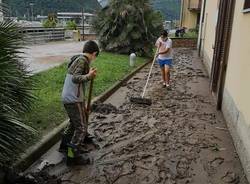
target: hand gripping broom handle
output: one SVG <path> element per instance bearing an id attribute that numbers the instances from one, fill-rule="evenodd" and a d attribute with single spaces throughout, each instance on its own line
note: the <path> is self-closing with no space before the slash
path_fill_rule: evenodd
<path id="1" fill-rule="evenodd" d="M 155 53 L 154 58 L 152 62 L 152 64 L 147 78 L 146 85 L 145 84 L 143 92 L 141 96 L 143 98 L 145 94 L 146 90 L 149 80 L 152 70 L 154 64 L 159 50 L 159 47 L 158 47 Z"/>

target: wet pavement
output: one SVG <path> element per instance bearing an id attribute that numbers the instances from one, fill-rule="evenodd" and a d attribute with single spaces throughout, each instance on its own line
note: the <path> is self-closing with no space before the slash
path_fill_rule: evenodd
<path id="1" fill-rule="evenodd" d="M 26 66 L 27 64 L 27 70 L 32 72 L 33 73 L 37 73 L 52 68 L 61 64 L 68 60 L 73 55 L 81 53 L 83 48 L 84 42 L 69 41 L 58 41 L 56 42 L 51 42 L 39 45 L 29 45 L 25 47 L 27 48 L 20 50 L 25 53 L 21 55 L 25 57 L 24 62 Z"/>
<path id="2" fill-rule="evenodd" d="M 139 96 L 143 90 L 150 65 L 143 69 L 124 85 L 103 104 L 97 104 L 93 110 L 89 127 L 89 132 L 94 138 L 94 142 L 97 148 L 89 145 L 91 148 L 88 154 L 92 159 L 92 164 L 83 166 L 67 167 L 63 159 L 63 155 L 56 151 L 59 145 L 56 145 L 34 165 L 27 172 L 42 170 L 54 178 L 47 183 L 60 182 L 66 184 L 86 184 L 154 184 L 158 183 L 163 184 L 247 184 L 238 156 L 233 145 L 232 139 L 226 125 L 221 113 L 216 111 L 214 100 L 209 91 L 209 79 L 200 60 L 196 56 L 196 52 L 189 49 L 175 49 L 174 66 L 172 70 L 171 88 L 163 88 L 160 82 L 161 78 L 159 66 L 155 64 L 146 97 L 152 99 L 152 106 L 147 106 L 130 103 L 129 97 L 134 96 Z"/>

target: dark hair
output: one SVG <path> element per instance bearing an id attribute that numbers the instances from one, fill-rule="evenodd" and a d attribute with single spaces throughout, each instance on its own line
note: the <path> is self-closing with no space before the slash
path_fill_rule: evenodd
<path id="1" fill-rule="evenodd" d="M 167 30 L 163 30 L 161 34 L 163 37 L 168 37 L 168 31 Z"/>
<path id="2" fill-rule="evenodd" d="M 96 42 L 91 40 L 87 41 L 84 45 L 83 49 L 83 53 L 87 53 L 94 54 L 92 53 L 97 52 L 96 55 L 97 57 L 99 53 L 99 48 Z"/>

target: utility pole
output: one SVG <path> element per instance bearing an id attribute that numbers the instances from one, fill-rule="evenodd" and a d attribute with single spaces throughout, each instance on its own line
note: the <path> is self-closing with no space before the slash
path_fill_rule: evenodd
<path id="1" fill-rule="evenodd" d="M 0 7 L 1 12 L 0 10 L 0 21 L 3 21 L 3 16 L 2 9 Z M 0 4 L 2 4 L 2 0 L 0 0 Z"/>
<path id="2" fill-rule="evenodd" d="M 30 16 L 29 9 L 27 6 L 27 19 L 25 19 L 29 21 L 30 20 Z"/>
<path id="3" fill-rule="evenodd" d="M 30 3 L 31 11 L 31 21 L 33 21 L 33 9 L 34 3 Z"/>
<path id="4" fill-rule="evenodd" d="M 85 40 L 84 35 L 84 8 L 82 6 L 82 33 L 83 35 L 82 40 L 84 41 Z"/>

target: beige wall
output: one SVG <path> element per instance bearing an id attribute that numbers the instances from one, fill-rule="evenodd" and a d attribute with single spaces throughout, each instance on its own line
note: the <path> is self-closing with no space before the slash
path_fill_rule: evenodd
<path id="1" fill-rule="evenodd" d="M 190 0 L 190 8 L 197 8 L 199 4 L 199 1 L 201 0 Z M 184 0 L 188 3 L 189 0 Z"/>
<path id="2" fill-rule="evenodd" d="M 184 0 L 182 1 L 183 3 L 182 11 L 183 10 L 181 17 L 181 22 L 182 22 L 181 26 L 183 27 L 183 26 L 188 28 L 188 29 L 192 28 L 196 28 L 197 15 L 198 14 L 189 10 L 188 9 L 188 0 Z M 198 0 L 194 0 L 196 1 Z M 198 2 L 197 3 L 198 5 Z"/>
<path id="3" fill-rule="evenodd" d="M 202 33 L 203 40 L 202 47 L 202 56 L 204 56 L 205 63 L 207 67 L 209 74 L 211 69 L 213 56 L 214 49 L 213 49 L 215 41 L 215 36 L 217 20 L 218 8 L 217 4 L 219 0 L 215 0 L 211 1 L 207 0 L 206 3 L 204 22 Z"/>
<path id="4" fill-rule="evenodd" d="M 234 141 L 235 146 L 240 158 L 248 180 L 250 181 L 250 81 L 249 83 L 250 75 L 250 13 L 242 13 L 243 5 L 244 1 L 236 1 L 233 25 L 230 46 L 227 70 L 226 73 L 225 85 L 222 106 L 222 111 L 226 120 Z M 204 40 L 201 49 L 201 53 L 204 59 L 204 62 L 210 74 L 212 65 L 213 53 L 213 48 L 215 41 L 215 35 L 217 19 L 218 4 L 219 0 L 212 0 L 214 1 L 206 0 L 205 17 L 205 21 L 203 27 L 201 38 Z"/>
<path id="5" fill-rule="evenodd" d="M 236 110 L 230 110 L 230 106 L 224 105 L 223 110 L 226 114 L 228 112 L 232 112 L 237 115 L 234 117 L 230 114 L 225 118 L 230 117 L 229 121 L 229 125 L 234 139 L 235 145 L 243 165 L 246 175 L 250 182 L 250 95 L 250 81 L 249 83 L 250 75 L 250 17 L 250 13 L 242 13 L 243 5 L 244 1 L 236 1 L 235 14 L 233 22 L 233 25 L 231 41 L 229 55 L 227 71 L 225 84 L 225 88 L 226 94 L 223 100 L 224 100 L 226 104 L 226 97 L 229 96 L 235 107 L 233 108 Z"/>
<path id="6" fill-rule="evenodd" d="M 227 72 L 226 83 L 226 87 L 229 92 L 230 93 L 239 109 L 245 117 L 247 125 L 250 126 L 250 13 L 242 13 L 243 1 L 237 1 L 235 10 L 235 14 L 232 33 L 230 49 L 229 56 Z"/>

